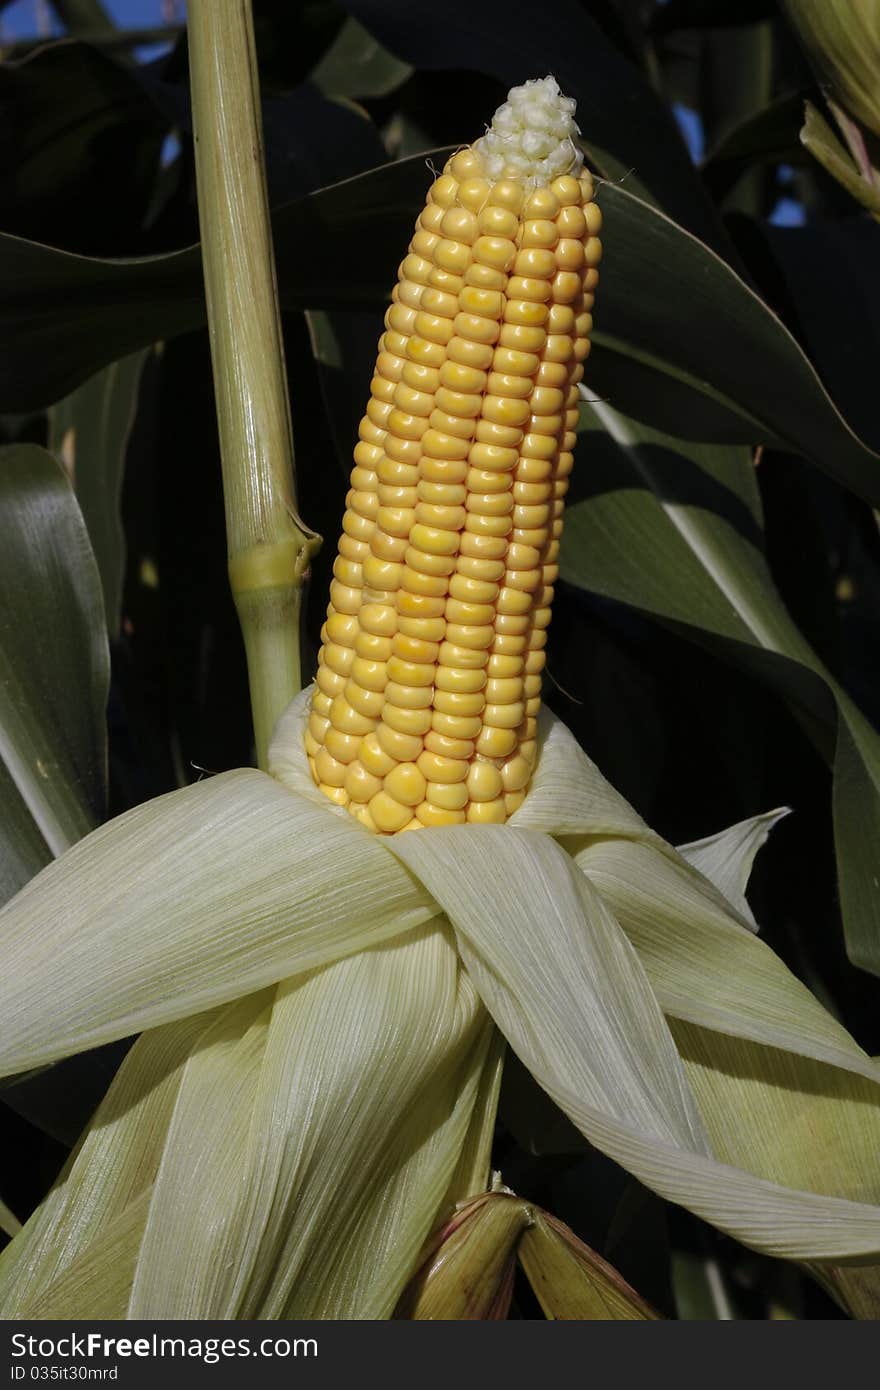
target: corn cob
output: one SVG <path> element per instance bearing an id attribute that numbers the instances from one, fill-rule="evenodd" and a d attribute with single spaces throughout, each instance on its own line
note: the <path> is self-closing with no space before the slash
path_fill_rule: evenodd
<path id="1" fill-rule="evenodd" d="M 541 677 L 577 417 L 578 387 L 588 349 L 602 222 L 574 137 L 573 103 L 550 77 L 513 89 L 484 137 L 452 157 L 429 191 L 386 315 L 366 415 L 361 422 L 305 743 L 314 779 L 328 797 L 380 833 L 467 822 L 502 823 L 521 805 L 534 767 Z"/>

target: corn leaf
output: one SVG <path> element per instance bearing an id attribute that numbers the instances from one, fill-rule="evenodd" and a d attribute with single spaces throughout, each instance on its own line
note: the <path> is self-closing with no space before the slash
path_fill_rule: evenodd
<path id="1" fill-rule="evenodd" d="M 62 462 L 72 482 L 90 538 L 101 579 L 108 628 L 112 636 L 118 635 L 125 559 L 124 539 L 120 513 L 120 501 L 126 451 L 136 408 L 141 375 L 148 352 L 141 351 L 108 366 L 49 411 L 49 447 Z"/>
<path id="2" fill-rule="evenodd" d="M 351 820 L 290 792 L 264 773 L 242 768 L 145 803 L 95 831 L 31 881 L 0 913 L 4 968 L 0 982 L 0 1073 L 11 1073 L 229 1001 L 302 969 L 312 968 L 422 923 L 437 912 L 428 896 L 373 837 Z"/>
<path id="3" fill-rule="evenodd" d="M 880 737 L 819 660 L 785 609 L 764 558 L 760 508 L 752 467 L 744 450 L 684 444 L 626 418 L 606 404 L 590 408 L 597 427 L 586 435 L 591 465 L 582 472 L 587 495 L 568 509 L 562 554 L 562 574 L 570 583 L 649 612 L 694 640 L 711 643 L 721 654 L 767 682 L 790 702 L 833 767 L 835 838 L 846 941 L 851 960 L 869 970 L 880 971 L 880 893 L 876 873 L 876 845 L 880 822 Z"/>
<path id="4" fill-rule="evenodd" d="M 619 383 L 614 374 L 619 358 L 632 359 L 664 380 L 694 388 L 748 423 L 751 442 L 778 442 L 804 456 L 875 506 L 880 500 L 880 471 L 877 454 L 855 435 L 828 394 L 815 369 L 785 325 L 725 261 L 658 210 L 614 183 L 605 183 L 596 192 L 604 220 L 601 300 L 597 300 L 594 344 L 584 381 L 591 396 L 614 401 L 615 409 L 639 416 L 639 403 L 625 390 L 630 378 L 627 370 Z M 655 273 L 658 263 L 665 267 L 662 278 Z"/>
<path id="5" fill-rule="evenodd" d="M 687 844 L 677 846 L 678 853 L 714 884 L 735 909 L 741 918 L 757 930 L 745 893 L 756 854 L 765 843 L 773 827 L 790 812 L 790 808 L 781 808 L 739 822 L 718 833 Z"/>
<path id="6" fill-rule="evenodd" d="M 358 98 L 387 96 L 412 75 L 412 67 L 389 52 L 370 35 L 356 19 L 347 18 L 333 42 L 310 73 L 308 80 L 328 96 Z"/>
<path id="7" fill-rule="evenodd" d="M 535 54 L 540 53 L 540 70 L 554 73 L 565 93 L 578 101 L 577 117 L 589 158 L 608 179 L 626 178 L 639 191 L 658 202 L 710 242 L 729 248 L 722 226 L 695 173 L 680 134 L 647 78 L 625 59 L 592 16 L 573 0 L 555 0 L 553 5 L 538 9 L 528 0 L 485 0 L 476 10 L 469 0 L 447 0 L 443 26 L 437 26 L 422 8 L 403 0 L 345 0 L 344 7 L 390 50 L 422 70 L 467 69 L 494 76 L 506 90 L 535 70 Z M 463 141 L 474 139 L 474 131 L 462 129 L 457 136 Z"/>
<path id="8" fill-rule="evenodd" d="M 783 1186 L 712 1158 L 708 1137 L 695 1111 L 695 1099 L 638 959 L 595 889 L 586 892 L 570 860 L 550 840 L 508 827 L 452 827 L 435 833 L 398 836 L 393 851 L 414 869 L 440 902 L 456 930 L 463 959 L 493 1017 L 536 1079 L 593 1143 L 661 1195 L 684 1206 L 752 1247 L 786 1258 L 825 1261 L 870 1258 L 880 1252 L 880 1207 Z"/>
<path id="9" fill-rule="evenodd" d="M 848 427 L 801 348 L 780 321 L 725 261 L 661 212 L 611 182 L 598 193 L 606 223 L 607 258 L 602 268 L 602 298 L 587 379 L 591 395 L 612 398 L 620 409 L 640 410 L 659 402 L 666 427 L 713 437 L 735 425 L 735 439 L 777 440 L 803 454 L 867 500 L 880 501 L 877 456 Z M 0 339 L 16 346 L 0 367 L 0 409 L 38 408 L 67 393 L 105 364 L 153 342 L 199 326 L 205 321 L 198 247 L 154 257 L 113 260 L 82 256 L 13 237 L 0 235 Z M 426 156 L 421 154 L 326 187 L 277 208 L 273 222 L 282 303 L 289 309 L 375 308 L 386 301 L 399 258 L 425 196 Z M 698 426 L 689 419 L 695 399 L 705 415 Z M 364 252 L 355 264 L 346 252 L 355 241 Z M 449 151 L 439 149 L 428 156 L 439 167 Z M 304 243 L 312 247 L 307 266 L 298 252 Z M 669 393 L 679 404 L 670 420 Z M 663 278 L 653 272 L 658 262 L 664 265 Z M 48 304 L 53 328 L 46 330 Z M 767 393 L 768 379 L 779 388 Z"/>
<path id="10" fill-rule="evenodd" d="M 485 1012 L 458 960 L 447 927 L 433 926 L 279 985 L 269 1014 L 260 1015 L 261 1037 L 229 1021 L 189 1062 L 169 1134 L 138 1264 L 130 1308 L 132 1317 L 382 1318 L 390 1315 L 437 1214 L 469 1128 L 490 1034 Z M 192 1134 L 199 1133 L 199 1157 L 192 1152 Z"/>
<path id="11" fill-rule="evenodd" d="M 0 554 L 0 765 L 0 780 L 9 792 L 10 856 L 1 855 L 0 883 L 8 895 L 39 867 L 87 833 L 103 814 L 106 786 L 104 715 L 109 679 L 109 658 L 98 574 L 79 508 L 62 470 L 47 452 L 31 444 L 0 448 L 0 506 L 4 519 L 4 541 Z"/>

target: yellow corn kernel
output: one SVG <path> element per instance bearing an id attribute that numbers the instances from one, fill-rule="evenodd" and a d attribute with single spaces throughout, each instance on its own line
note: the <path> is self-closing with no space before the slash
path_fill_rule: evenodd
<path id="1" fill-rule="evenodd" d="M 353 803 L 365 804 L 382 789 L 382 781 L 366 770 L 362 763 L 358 761 L 349 765 L 346 771 L 344 782 L 344 788 Z"/>
<path id="2" fill-rule="evenodd" d="M 468 790 L 464 780 L 456 782 L 427 782 L 426 787 L 426 799 L 429 805 L 444 811 L 459 811 L 465 809 L 469 800 Z"/>
<path id="3" fill-rule="evenodd" d="M 472 800 L 467 807 L 466 818 L 469 823 L 484 824 L 501 824 L 507 820 L 507 812 L 504 798 L 500 796 L 493 800 L 481 801 Z"/>
<path id="4" fill-rule="evenodd" d="M 433 185 L 400 268 L 379 346 L 367 409 L 360 426 L 306 740 L 311 773 L 328 797 L 377 834 L 463 823 L 502 823 L 522 805 L 537 759 L 536 724 L 562 517 L 576 438 L 578 391 L 588 353 L 602 220 L 573 143 L 546 178 L 491 127 L 472 148 L 459 151 Z M 551 78 L 511 94 L 538 130 L 559 92 Z"/>
<path id="5" fill-rule="evenodd" d="M 444 810 L 425 801 L 416 809 L 416 817 L 422 825 L 426 827 L 430 826 L 439 827 L 465 823 L 466 817 L 464 810 Z"/>
<path id="6" fill-rule="evenodd" d="M 424 799 L 427 785 L 425 776 L 414 763 L 403 763 L 397 765 L 384 779 L 384 791 L 395 801 L 410 808 L 418 806 Z"/>
<path id="7" fill-rule="evenodd" d="M 453 783 L 464 782 L 468 775 L 470 765 L 466 760 L 446 757 L 425 750 L 420 756 L 417 763 L 418 768 L 424 775 L 427 781 L 438 783 Z"/>
<path id="8" fill-rule="evenodd" d="M 471 802 L 486 802 L 496 800 L 502 793 L 504 788 L 501 773 L 493 763 L 481 760 L 471 762 L 467 778 L 467 789 Z"/>
<path id="9" fill-rule="evenodd" d="M 394 833 L 404 827 L 411 818 L 411 808 L 394 800 L 386 791 L 382 790 L 370 800 L 368 808 L 378 830 L 384 833 Z"/>

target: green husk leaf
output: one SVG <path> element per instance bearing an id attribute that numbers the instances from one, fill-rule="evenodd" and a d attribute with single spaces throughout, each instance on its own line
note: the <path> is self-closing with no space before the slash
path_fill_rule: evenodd
<path id="1" fill-rule="evenodd" d="M 518 1248 L 518 1257 L 547 1318 L 561 1320 L 657 1320 L 657 1314 L 613 1267 L 577 1238 L 569 1228 L 548 1214 L 534 1210 L 532 1223 L 521 1239 Z"/>
<path id="2" fill-rule="evenodd" d="M 405 1291 L 395 1313 L 395 1318 L 417 1320 L 501 1320 L 507 1316 L 513 1289 L 513 1279 L 518 1241 L 532 1219 L 531 1206 L 511 1192 L 485 1192 L 457 1211 L 431 1241 L 429 1251 L 421 1267 Z"/>
<path id="3" fill-rule="evenodd" d="M 804 123 L 800 133 L 800 141 L 830 176 L 836 180 L 854 199 L 876 217 L 880 217 L 880 185 L 865 176 L 837 137 L 829 124 L 813 104 L 808 101 L 804 103 Z"/>
<path id="4" fill-rule="evenodd" d="M 880 1203 L 880 1175 L 875 1158 L 880 1147 L 880 1083 L 808 1058 L 711 1031 L 676 1020 L 671 1027 L 715 1152 L 726 1162 L 748 1168 L 771 1181 L 858 1201 Z"/>
<path id="5" fill-rule="evenodd" d="M 880 1178 L 876 1158 L 880 1142 L 880 1084 L 816 1061 L 675 1021 L 672 1029 L 716 1153 L 729 1163 L 744 1166 L 785 1185 L 847 1196 L 855 1201 L 880 1203 Z M 856 1318 L 876 1318 L 880 1303 L 880 1266 L 829 1271 L 838 1292 Z"/>

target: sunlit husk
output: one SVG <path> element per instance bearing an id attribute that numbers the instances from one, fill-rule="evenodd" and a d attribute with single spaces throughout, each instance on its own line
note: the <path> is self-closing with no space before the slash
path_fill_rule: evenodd
<path id="1" fill-rule="evenodd" d="M 195 1056 L 188 1065 L 154 1195 L 132 1294 L 130 1316 L 147 1318 L 378 1318 L 389 1316 L 433 1224 L 464 1146 L 487 1054 L 491 1027 L 443 926 L 439 924 L 279 986 L 259 1040 L 217 1038 L 228 1055 Z M 234 1116 L 224 1118 L 223 1085 L 236 1087 Z M 194 1135 L 205 1148 L 201 1163 L 193 1153 Z"/>
<path id="2" fill-rule="evenodd" d="M 213 1019 L 205 1014 L 146 1033 L 129 1052 L 92 1121 L 57 1182 L 19 1235 L 0 1256 L 0 1316 L 6 1318 L 97 1316 L 124 1318 L 137 1251 L 142 1237 L 149 1202 L 186 1060 Z"/>
<path id="3" fill-rule="evenodd" d="M 350 821 L 339 822 L 309 800 L 292 796 L 269 775 L 239 769 L 156 799 L 129 812 L 86 837 L 33 879 L 0 913 L 4 968 L 0 980 L 0 1076 L 225 1003 L 299 971 L 314 968 L 427 921 L 436 910 L 423 890 L 375 840 Z"/>
<path id="4" fill-rule="evenodd" d="M 877 1087 L 875 1066 L 749 929 L 718 887 L 649 829 L 585 757 L 562 724 L 545 715 L 539 764 L 530 794 L 507 826 L 458 826 L 379 840 L 329 804 L 311 784 L 300 738 L 307 691 L 280 721 L 271 757 L 277 782 L 256 773 L 231 774 L 154 804 L 153 816 L 123 818 L 87 840 L 95 855 L 72 852 L 35 880 L 4 914 L 12 961 L 0 989 L 7 999 L 51 1000 L 10 1033 L 7 1054 L 17 1067 L 130 1029 L 134 1018 L 162 1019 L 177 1011 L 240 997 L 207 1015 L 148 1034 L 132 1051 L 66 1178 L 10 1247 L 1 1267 L 9 1315 L 181 1317 L 387 1317 L 393 1309 L 427 1237 L 457 1202 L 484 1187 L 501 1055 L 476 993 L 534 1076 L 591 1141 L 655 1190 L 760 1250 L 798 1260 L 874 1260 L 880 1253 L 880 1217 L 873 1164 Z M 812 1155 L 789 1163 L 769 1132 L 788 1129 Z M 725 866 L 703 863 L 730 885 L 744 878 L 729 839 Z M 438 904 L 455 928 L 460 964 Z M 740 834 L 742 858 L 751 854 L 754 836 Z M 111 1251 L 117 1275 L 98 1274 Z M 757 1113 L 765 1138 L 751 1143 Z"/>
<path id="5" fill-rule="evenodd" d="M 746 889 L 756 855 L 766 842 L 771 831 L 778 822 L 789 814 L 790 808 L 782 808 L 743 820 L 715 834 L 690 843 L 677 846 L 678 854 L 717 887 L 730 905 L 735 908 L 742 920 L 757 931 L 757 925 L 746 897 Z"/>
<path id="6" fill-rule="evenodd" d="M 66 1175 L 4 1259 L 3 1291 L 9 1316 L 186 1318 L 389 1317 L 429 1232 L 446 1211 L 451 1183 L 466 1157 L 472 1132 L 486 1128 L 477 1108 L 493 1095 L 499 1060 L 491 1048 L 493 1030 L 441 924 L 258 993 L 199 1019 L 146 1034 L 130 1055 Z"/>
<path id="7" fill-rule="evenodd" d="M 477 827 L 397 838 L 393 846 L 440 900 L 456 929 L 463 958 L 489 1010 L 529 1070 L 592 1142 L 662 1195 L 685 1206 L 753 1247 L 794 1259 L 876 1258 L 880 1250 L 880 1206 L 873 1205 L 874 1175 L 854 1169 L 858 1201 L 841 1198 L 832 1174 L 839 1155 L 828 1153 L 823 1169 L 834 1197 L 765 1180 L 746 1167 L 733 1167 L 715 1152 L 681 1062 L 634 950 L 595 890 L 577 889 L 575 866 L 546 839 L 505 828 Z M 844 1090 L 850 1083 L 850 1072 L 836 1073 Z"/>
<path id="8" fill-rule="evenodd" d="M 707 895 L 683 861 L 676 862 L 650 844 L 592 837 L 565 841 L 577 864 L 598 890 L 635 947 L 665 1013 L 712 1029 L 801 1053 L 877 1078 L 877 1066 L 762 941 L 746 930 Z"/>

